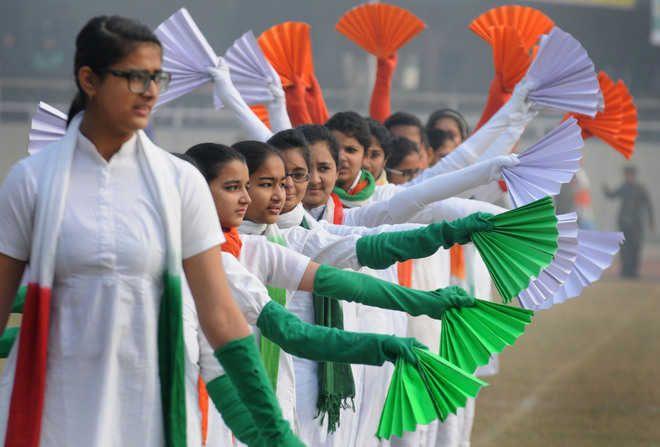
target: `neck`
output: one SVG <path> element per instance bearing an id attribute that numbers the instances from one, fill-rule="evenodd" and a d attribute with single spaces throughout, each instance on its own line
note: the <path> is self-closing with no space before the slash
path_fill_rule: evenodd
<path id="1" fill-rule="evenodd" d="M 351 181 L 341 184 L 337 181 L 337 186 L 348 192 L 350 190 L 355 186 L 361 177 L 362 173 L 362 170 L 359 170 L 356 175 Z"/>
<path id="2" fill-rule="evenodd" d="M 92 108 L 85 111 L 79 130 L 87 138 L 92 142 L 102 157 L 107 161 L 120 150 L 121 146 L 133 136 L 133 132 L 125 132 L 110 128 L 102 124 L 104 119 L 98 116 Z"/>

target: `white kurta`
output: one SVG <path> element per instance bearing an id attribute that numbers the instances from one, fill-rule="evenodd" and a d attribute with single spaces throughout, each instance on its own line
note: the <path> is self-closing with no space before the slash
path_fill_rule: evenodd
<path id="1" fill-rule="evenodd" d="M 89 140 L 79 135 L 72 163 L 69 188 L 59 235 L 55 263 L 47 367 L 45 405 L 42 421 L 41 446 L 162 446 L 164 436 L 158 371 L 157 334 L 158 311 L 162 292 L 162 276 L 165 265 L 165 238 L 163 221 L 158 212 L 157 199 L 149 188 L 138 164 L 136 138 L 131 139 L 106 163 Z M 39 182 L 43 177 L 47 152 L 58 148 L 52 146 L 14 165 L 0 192 L 0 252 L 17 259 L 27 261 L 30 253 L 35 205 Z M 182 254 L 185 259 L 221 243 L 223 238 L 207 185 L 201 175 L 188 163 L 171 157 L 173 177 L 181 194 L 182 214 Z M 3 440 L 13 380 L 13 368 L 6 368 L 0 380 L 0 436 Z M 200 439 L 194 423 L 198 412 L 188 407 L 189 446 Z M 9 359 L 16 356 L 18 349 L 13 349 Z"/>

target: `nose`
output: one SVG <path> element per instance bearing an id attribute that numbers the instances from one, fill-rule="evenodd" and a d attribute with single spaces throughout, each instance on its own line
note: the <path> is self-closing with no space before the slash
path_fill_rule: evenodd
<path id="1" fill-rule="evenodd" d="M 320 183 L 321 179 L 317 169 L 314 169 L 310 171 L 310 178 L 309 183 L 315 185 L 319 183 Z"/>
<path id="2" fill-rule="evenodd" d="M 339 152 L 339 159 L 340 163 L 347 160 L 346 156 L 346 152 L 344 149 L 340 149 Z"/>
<path id="3" fill-rule="evenodd" d="M 294 184 L 293 180 L 291 176 L 287 176 L 285 180 L 284 187 L 285 191 L 287 191 L 287 192 L 294 189 Z"/>
<path id="4" fill-rule="evenodd" d="M 246 189 L 244 188 L 242 193 L 239 199 L 239 203 L 243 205 L 248 205 L 251 203 L 251 199 Z"/>

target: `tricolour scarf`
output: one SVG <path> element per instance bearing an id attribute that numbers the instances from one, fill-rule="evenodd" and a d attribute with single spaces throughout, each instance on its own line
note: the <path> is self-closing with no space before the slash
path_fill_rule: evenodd
<path id="1" fill-rule="evenodd" d="M 368 171 L 363 169 L 360 174 L 360 176 L 356 183 L 347 191 L 337 186 L 332 191 L 338 196 L 344 206 L 350 208 L 361 206 L 365 204 L 372 196 L 375 190 L 375 180 L 372 174 Z"/>
<path id="2" fill-rule="evenodd" d="M 58 232 L 62 221 L 69 184 L 70 170 L 76 145 L 79 126 L 83 117 L 80 113 L 72 121 L 64 136 L 50 152 L 48 166 L 39 185 L 34 221 L 30 259 L 30 278 L 16 354 L 6 367 L 15 368 L 6 434 L 5 445 L 31 447 L 39 446 L 45 399 L 50 315 Z M 174 175 L 165 175 L 172 166 L 167 153 L 154 145 L 140 130 L 137 136 L 139 162 L 142 172 L 158 199 L 158 210 L 165 224 L 166 240 L 166 270 L 163 276 L 164 284 L 158 318 L 158 358 L 166 446 L 186 446 L 185 367 L 182 308 L 181 279 L 181 210 L 180 195 L 175 182 L 168 182 Z"/>

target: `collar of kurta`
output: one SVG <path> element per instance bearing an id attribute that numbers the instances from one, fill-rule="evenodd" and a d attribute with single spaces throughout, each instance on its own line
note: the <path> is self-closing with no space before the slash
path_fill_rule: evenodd
<path id="1" fill-rule="evenodd" d="M 295 227 L 300 225 L 305 217 L 306 212 L 301 202 L 296 207 L 289 211 L 285 213 L 280 214 L 277 224 L 279 227 L 283 229 Z"/>
<path id="2" fill-rule="evenodd" d="M 48 169 L 41 173 L 35 208 L 30 258 L 30 276 L 16 355 L 11 356 L 7 368 L 15 368 L 5 440 L 5 445 L 35 447 L 39 445 L 45 400 L 50 319 L 52 288 L 54 278 L 57 240 L 67 198 L 71 166 L 79 135 L 79 128 L 83 115 L 82 111 L 71 122 L 63 138 L 45 148 L 38 156 L 48 157 Z M 166 270 L 164 274 L 164 290 L 160 305 L 158 325 L 158 365 L 166 446 L 186 446 L 186 407 L 181 282 L 181 208 L 180 195 L 175 182 L 169 181 L 175 174 L 167 175 L 173 165 L 170 155 L 153 144 L 140 130 L 137 135 L 138 162 L 149 187 L 156 194 L 158 210 L 163 220 L 166 234 Z"/>
<path id="3" fill-rule="evenodd" d="M 360 175 L 356 182 L 350 187 L 348 191 L 336 186 L 333 191 L 340 199 L 343 205 L 349 208 L 363 205 L 372 197 L 376 186 L 374 177 L 369 171 L 362 169 Z"/>

